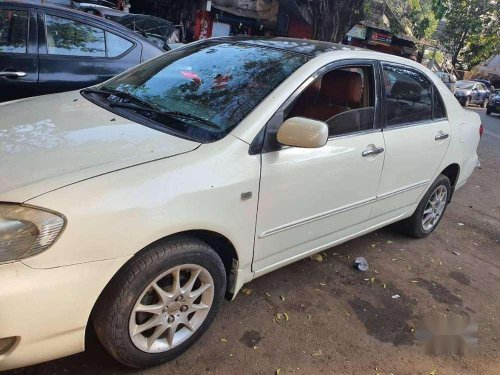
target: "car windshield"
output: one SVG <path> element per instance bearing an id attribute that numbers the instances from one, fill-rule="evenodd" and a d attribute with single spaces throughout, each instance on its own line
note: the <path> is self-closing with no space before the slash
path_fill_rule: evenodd
<path id="1" fill-rule="evenodd" d="M 456 87 L 462 89 L 472 89 L 474 87 L 475 83 L 471 82 L 467 82 L 463 81 L 461 82 L 457 82 Z"/>
<path id="2" fill-rule="evenodd" d="M 225 136 L 285 79 L 309 59 L 306 55 L 244 42 L 229 43 L 225 42 L 209 41 L 169 52 L 164 55 L 107 82 L 99 88 L 104 91 L 123 92 L 138 102 L 149 105 L 157 112 L 154 121 L 171 130 L 202 142 L 215 141 Z M 144 115 L 144 111 L 135 111 L 139 115 Z"/>

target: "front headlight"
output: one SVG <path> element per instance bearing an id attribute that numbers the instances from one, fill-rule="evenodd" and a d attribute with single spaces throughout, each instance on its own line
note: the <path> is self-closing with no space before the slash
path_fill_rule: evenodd
<path id="1" fill-rule="evenodd" d="M 62 215 L 50 212 L 37 208 L 14 204 L 0 204 L 0 263 L 19 260 L 36 255 L 44 251 L 53 244 L 61 232 L 65 224 L 65 219 Z"/>

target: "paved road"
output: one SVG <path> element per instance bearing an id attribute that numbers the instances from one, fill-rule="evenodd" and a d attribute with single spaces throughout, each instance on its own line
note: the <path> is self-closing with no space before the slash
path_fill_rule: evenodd
<path id="1" fill-rule="evenodd" d="M 113 361 L 90 332 L 87 352 L 47 363 L 17 370 L 12 373 L 45 375 L 60 374 L 273 374 L 280 368 L 280 374 L 428 374 L 435 370 L 437 374 L 500 374 L 500 206 L 500 138 L 485 134 L 480 144 L 479 153 L 482 164 L 465 186 L 457 192 L 440 225 L 432 235 L 422 240 L 410 239 L 399 234 L 395 228 L 387 228 L 354 240 L 325 252 L 323 261 L 303 260 L 257 279 L 246 286 L 252 293 L 239 295 L 234 302 L 224 304 L 213 326 L 201 340 L 177 360 L 159 367 L 139 371 L 127 369 Z M 413 342 L 415 324 L 424 316 L 448 316 L 457 314 L 473 318 L 479 322 L 479 347 L 464 356 L 442 356 L 427 355 Z M 473 109 L 481 114 L 486 127 L 491 134 L 500 134 L 500 117 L 486 117 L 483 109 Z M 370 265 L 369 272 L 362 273 L 352 269 L 352 260 L 358 256 L 366 257 Z M 289 321 L 275 322 L 276 313 L 288 313 Z"/>
<path id="2" fill-rule="evenodd" d="M 486 110 L 482 108 L 470 107 L 469 109 L 481 115 L 482 122 L 485 128 L 485 132 L 492 136 L 496 136 L 500 140 L 500 114 L 486 115 Z"/>

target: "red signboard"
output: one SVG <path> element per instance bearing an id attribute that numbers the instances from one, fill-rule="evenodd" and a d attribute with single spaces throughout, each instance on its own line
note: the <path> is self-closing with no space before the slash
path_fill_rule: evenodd
<path id="1" fill-rule="evenodd" d="M 392 37 L 391 35 L 379 32 L 374 32 L 374 31 L 371 33 L 370 40 L 372 43 L 381 44 L 390 45 L 392 41 Z"/>

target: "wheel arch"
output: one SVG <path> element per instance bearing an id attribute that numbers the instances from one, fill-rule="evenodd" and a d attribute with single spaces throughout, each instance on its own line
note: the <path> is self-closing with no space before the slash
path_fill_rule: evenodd
<path id="1" fill-rule="evenodd" d="M 440 174 L 442 174 L 448 177 L 450 181 L 452 189 L 449 199 L 449 203 L 450 202 L 454 193 L 456 184 L 458 180 L 460 173 L 460 168 L 459 164 L 455 163 L 452 163 L 442 170 Z"/>

